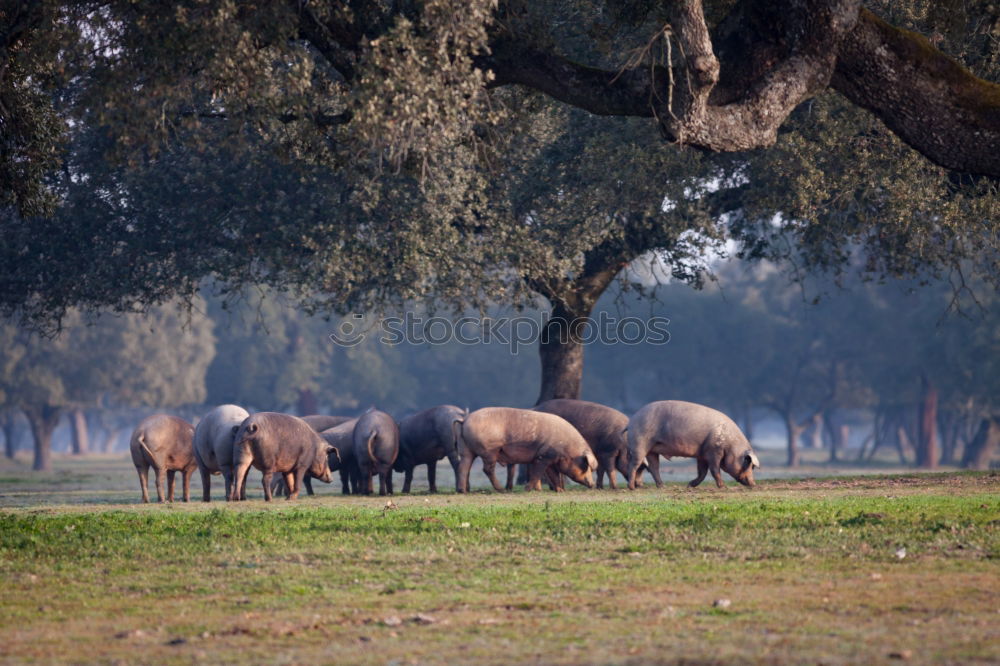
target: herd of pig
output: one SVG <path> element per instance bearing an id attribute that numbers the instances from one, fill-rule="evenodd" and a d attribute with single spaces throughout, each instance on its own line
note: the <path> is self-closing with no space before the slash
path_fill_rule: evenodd
<path id="1" fill-rule="evenodd" d="M 527 465 L 527 490 L 540 490 L 543 478 L 552 490 L 563 490 L 563 476 L 589 488 L 602 488 L 605 474 L 612 489 L 616 488 L 615 472 L 622 472 L 631 490 L 641 485 L 642 471 L 648 469 L 660 487 L 659 456 L 695 458 L 698 476 L 689 484 L 696 487 L 710 471 L 718 486 L 723 487 L 722 470 L 745 486 L 754 486 L 753 471 L 760 464 L 745 435 L 727 415 L 705 406 L 681 401 L 659 401 L 648 404 L 630 418 L 616 409 L 583 400 L 557 399 L 544 402 L 530 410 L 493 406 L 470 412 L 448 404 L 430 408 L 396 422 L 389 414 L 372 408 L 357 418 L 315 415 L 302 417 L 268 411 L 252 414 L 234 404 L 216 407 L 194 426 L 178 417 L 158 413 L 143 420 L 133 433 L 129 448 L 139 476 L 143 501 L 148 502 L 148 469 L 154 468 L 159 502 L 165 500 L 164 477 L 169 501 L 173 501 L 175 473 L 182 473 L 184 501 L 190 499 L 190 479 L 196 469 L 201 473 L 204 501 L 210 501 L 211 475 L 223 475 L 227 500 L 246 500 L 246 482 L 251 465 L 261 471 L 265 500 L 280 492 L 294 500 L 303 486 L 312 495 L 311 477 L 329 483 L 339 469 L 343 494 L 372 494 L 374 476 L 378 475 L 380 495 L 393 493 L 392 471 L 404 473 L 403 493 L 410 491 L 414 467 L 426 464 L 430 492 L 436 492 L 435 471 L 437 461 L 446 457 L 454 470 L 456 491 L 468 492 L 470 468 L 477 457 L 482 459 L 483 470 L 497 491 L 505 490 L 496 477 L 496 463 L 507 466 L 507 490 L 512 489 L 514 466 Z"/>

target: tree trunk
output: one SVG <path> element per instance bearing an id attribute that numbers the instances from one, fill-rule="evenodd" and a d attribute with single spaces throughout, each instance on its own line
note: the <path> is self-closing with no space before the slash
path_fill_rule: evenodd
<path id="1" fill-rule="evenodd" d="M 86 417 L 82 409 L 74 409 L 69 415 L 69 419 L 71 427 L 72 443 L 72 451 L 73 455 L 84 455 L 89 453 L 89 437 Z"/>
<path id="2" fill-rule="evenodd" d="M 297 408 L 300 416 L 312 415 L 318 413 L 318 402 L 314 392 L 311 389 L 306 388 L 302 389 L 298 389 L 298 395 Z"/>
<path id="3" fill-rule="evenodd" d="M 791 413 L 784 413 L 783 418 L 786 426 L 787 436 L 787 467 L 797 467 L 800 463 L 799 440 L 805 428 L 801 425 L 797 423 Z"/>
<path id="4" fill-rule="evenodd" d="M 994 453 L 1000 445 L 1000 423 L 994 418 L 983 419 L 976 434 L 966 447 L 963 455 L 962 466 L 971 469 L 987 469 Z"/>
<path id="5" fill-rule="evenodd" d="M 917 466 L 926 469 L 936 469 L 938 460 L 937 421 L 937 414 L 938 394 L 936 389 L 926 376 L 922 376 L 923 396 L 919 409 L 918 432 L 918 438 L 916 450 Z"/>
<path id="6" fill-rule="evenodd" d="M 901 464 L 907 464 L 906 453 L 908 451 L 915 451 L 915 448 L 909 436 L 906 426 L 900 423 L 897 428 L 895 441 Z"/>
<path id="7" fill-rule="evenodd" d="M 33 469 L 37 471 L 51 471 L 51 446 L 52 434 L 58 424 L 61 411 L 59 407 L 45 405 L 28 408 L 24 410 L 30 426 L 34 442 L 34 456 Z"/>
<path id="8" fill-rule="evenodd" d="M 12 410 L 4 410 L 0 416 L 0 426 L 3 432 L 5 447 L 5 454 L 7 458 L 12 459 L 15 457 L 18 443 L 15 431 L 15 412 Z"/>
<path id="9" fill-rule="evenodd" d="M 844 451 L 849 437 L 850 426 L 843 424 L 838 425 L 832 416 L 827 416 L 821 420 L 829 435 L 830 443 L 830 451 L 829 462 L 833 463 L 840 462 L 840 453 Z M 820 439 L 822 439 L 822 433 L 820 433 Z"/>
<path id="10" fill-rule="evenodd" d="M 579 399 L 581 394 L 584 351 L 582 341 L 590 312 L 575 312 L 556 301 L 553 305 L 551 318 L 546 322 L 539 339 L 539 352 L 541 364 L 541 388 L 536 404 L 556 398 Z"/>
<path id="11" fill-rule="evenodd" d="M 939 413 L 939 425 L 941 436 L 941 450 L 940 465 L 955 465 L 955 460 L 958 440 L 961 428 L 961 416 L 953 411 L 943 411 Z"/>
<path id="12" fill-rule="evenodd" d="M 813 415 L 811 422 L 810 445 L 811 449 L 819 450 L 823 448 L 823 438 L 824 416 L 820 411 Z"/>
<path id="13" fill-rule="evenodd" d="M 116 442 L 121 432 L 121 428 L 111 428 L 106 431 L 106 435 L 102 449 L 104 453 L 113 453 Z"/>

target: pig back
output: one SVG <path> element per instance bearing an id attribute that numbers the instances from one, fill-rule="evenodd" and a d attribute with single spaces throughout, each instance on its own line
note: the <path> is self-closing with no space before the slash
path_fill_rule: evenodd
<path id="1" fill-rule="evenodd" d="M 399 450 L 399 429 L 392 417 L 385 413 L 377 410 L 370 410 L 357 419 L 353 433 L 354 452 L 356 463 L 361 464 L 368 462 L 374 462 L 391 465 L 396 460 Z M 375 436 L 371 444 L 371 450 L 369 450 L 369 440 L 373 432 Z"/>
<path id="2" fill-rule="evenodd" d="M 569 422 L 583 437 L 595 452 L 611 451 L 623 448 L 627 444 L 624 432 L 628 425 L 629 419 L 624 413 L 607 406 L 587 401 L 568 399 L 553 399 L 537 405 L 534 410 L 557 415 Z"/>
<path id="3" fill-rule="evenodd" d="M 682 401 L 671 400 L 650 403 L 637 412 L 630 421 L 629 426 L 630 431 L 635 428 L 636 434 L 648 437 L 652 443 L 676 449 L 679 455 L 695 456 L 702 445 L 714 440 L 727 441 L 734 445 L 749 446 L 747 439 L 737 425 L 724 413 L 704 405 Z"/>
<path id="4" fill-rule="evenodd" d="M 329 460 L 331 470 L 336 470 L 343 466 L 348 465 L 354 459 L 353 440 L 353 434 L 357 419 L 353 419 L 323 431 L 320 435 L 328 444 L 335 447 L 339 454 L 339 462 L 337 462 L 337 457 L 330 455 Z"/>

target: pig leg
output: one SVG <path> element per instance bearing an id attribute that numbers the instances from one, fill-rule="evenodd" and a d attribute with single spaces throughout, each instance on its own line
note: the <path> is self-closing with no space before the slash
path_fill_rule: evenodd
<path id="1" fill-rule="evenodd" d="M 469 478 L 472 465 L 475 457 L 470 451 L 462 455 L 456 474 L 456 492 L 461 493 L 469 493 Z"/>
<path id="2" fill-rule="evenodd" d="M 660 461 L 659 454 L 651 452 L 646 457 L 646 461 L 650 472 L 653 478 L 657 488 L 663 488 L 663 483 L 660 471 Z"/>
<path id="3" fill-rule="evenodd" d="M 307 478 L 307 473 L 305 468 L 301 468 L 288 473 L 285 476 L 286 482 L 291 490 L 291 491 L 287 498 L 289 500 L 297 499 L 299 496 L 299 492 L 303 484 Z"/>
<path id="4" fill-rule="evenodd" d="M 374 493 L 374 487 L 372 470 L 365 465 L 362 465 L 360 469 L 364 486 L 364 494 L 371 495 Z"/>
<path id="5" fill-rule="evenodd" d="M 504 492 L 504 487 L 499 482 L 495 474 L 496 460 L 495 458 L 489 459 L 483 456 L 483 470 L 497 492 Z"/>
<path id="6" fill-rule="evenodd" d="M 220 464 L 220 470 L 225 482 L 227 500 L 230 500 L 234 498 L 234 491 L 233 487 L 235 480 L 234 470 L 232 464 L 224 465 Z"/>
<path id="7" fill-rule="evenodd" d="M 389 495 L 393 495 L 393 473 L 391 467 L 390 467 L 385 474 L 387 490 Z"/>
<path id="8" fill-rule="evenodd" d="M 367 485 L 365 477 L 365 468 L 359 464 L 352 472 L 352 486 L 354 494 L 366 495 Z"/>
<path id="9" fill-rule="evenodd" d="M 182 482 L 183 484 L 183 502 L 190 502 L 190 486 L 191 478 L 194 472 L 194 469 L 188 469 L 183 472 Z"/>
<path id="10" fill-rule="evenodd" d="M 158 502 L 162 503 L 165 501 L 164 482 L 164 470 L 160 467 L 154 466 L 154 470 L 156 479 Z"/>
<path id="11" fill-rule="evenodd" d="M 269 470 L 265 470 L 263 474 L 263 478 L 262 482 L 264 491 L 265 501 L 271 501 L 272 498 L 271 485 L 273 478 L 273 472 Z"/>
<path id="12" fill-rule="evenodd" d="M 640 468 L 645 455 L 643 451 L 638 450 L 628 454 L 627 480 L 629 489 L 633 490 L 637 488 L 641 475 Z"/>
<path id="13" fill-rule="evenodd" d="M 342 485 L 342 494 L 347 495 L 351 494 L 350 481 L 349 474 L 349 470 L 346 466 L 342 466 L 339 471 Z"/>
<path id="14" fill-rule="evenodd" d="M 239 499 L 245 499 L 245 485 L 252 462 L 252 455 L 249 450 L 242 450 L 234 453 L 233 475 L 234 479 L 231 492 L 228 499 L 232 501 Z M 268 484 L 267 494 L 270 495 L 270 478 L 268 478 Z"/>
<path id="15" fill-rule="evenodd" d="M 136 468 L 139 479 L 141 490 L 143 503 L 149 503 L 148 487 L 147 489 L 148 481 L 148 466 L 136 466 Z"/>
<path id="16" fill-rule="evenodd" d="M 437 493 L 436 484 L 436 468 L 437 462 L 435 461 L 427 464 L 427 474 L 429 486 L 429 493 Z"/>
<path id="17" fill-rule="evenodd" d="M 689 487 L 697 487 L 704 479 L 708 472 L 708 464 L 700 458 L 697 461 L 697 474 L 696 478 L 689 482 Z"/>
<path id="18" fill-rule="evenodd" d="M 513 489 L 516 476 L 517 466 L 516 464 L 511 463 L 507 465 L 507 474 L 505 488 L 508 491 L 512 491 Z"/>
<path id="19" fill-rule="evenodd" d="M 296 493 L 300 488 L 302 483 L 304 485 L 308 496 L 314 496 L 314 491 L 311 483 L 312 475 L 306 474 L 302 480 L 300 485 L 296 487 Z"/>
<path id="20" fill-rule="evenodd" d="M 414 467 L 409 467 L 404 470 L 404 482 L 402 490 L 403 493 L 406 494 L 410 493 Z"/>
<path id="21" fill-rule="evenodd" d="M 525 487 L 525 491 L 541 491 L 541 483 L 542 477 L 546 475 L 546 471 L 552 460 L 539 458 L 532 462 L 528 468 L 528 481 Z"/>
<path id="22" fill-rule="evenodd" d="M 560 492 L 564 490 L 563 484 L 561 482 L 561 475 L 557 469 L 553 466 L 550 466 L 546 469 L 545 474 L 551 491 Z"/>
<path id="23" fill-rule="evenodd" d="M 199 469 L 201 476 L 203 488 L 203 502 L 211 502 L 211 473 L 202 467 Z"/>
<path id="24" fill-rule="evenodd" d="M 176 470 L 167 470 L 167 494 L 168 502 L 173 502 L 174 500 L 175 478 Z"/>
<path id="25" fill-rule="evenodd" d="M 725 486 L 721 473 L 720 460 L 712 460 L 709 464 L 709 470 L 713 477 L 718 488 L 724 488 Z"/>
<path id="26" fill-rule="evenodd" d="M 459 476 L 459 470 L 460 460 L 458 456 L 451 452 L 448 456 L 448 460 L 452 468 L 456 478 L 456 483 Z"/>
<path id="27" fill-rule="evenodd" d="M 617 489 L 615 470 L 615 465 L 617 457 L 617 451 L 611 455 L 599 459 L 598 476 L 598 481 L 597 488 L 603 488 L 601 479 L 603 474 L 607 474 L 609 486 L 612 490 Z"/>

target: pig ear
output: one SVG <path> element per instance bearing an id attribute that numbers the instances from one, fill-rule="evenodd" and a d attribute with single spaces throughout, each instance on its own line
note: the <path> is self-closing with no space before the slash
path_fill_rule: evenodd
<path id="1" fill-rule="evenodd" d="M 758 459 L 756 455 L 751 451 L 749 454 L 753 467 L 757 468 L 761 467 Z"/>
<path id="2" fill-rule="evenodd" d="M 579 468 L 582 469 L 590 469 L 590 462 L 586 454 L 578 457 L 576 461 Z"/>
<path id="3" fill-rule="evenodd" d="M 759 467 L 759 463 L 756 457 L 751 451 L 745 454 L 742 465 L 744 469 L 750 468 Z"/>
<path id="4" fill-rule="evenodd" d="M 340 461 L 341 459 L 339 452 L 339 450 L 335 447 L 331 445 L 327 445 L 327 455 L 332 454 L 330 453 L 335 453 L 336 455 L 337 460 Z"/>
<path id="5" fill-rule="evenodd" d="M 248 433 L 253 434 L 257 432 L 258 430 L 258 424 L 256 423 L 251 423 L 247 429 Z"/>

